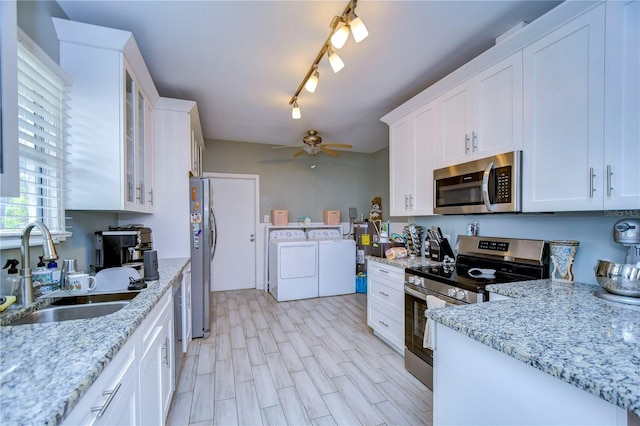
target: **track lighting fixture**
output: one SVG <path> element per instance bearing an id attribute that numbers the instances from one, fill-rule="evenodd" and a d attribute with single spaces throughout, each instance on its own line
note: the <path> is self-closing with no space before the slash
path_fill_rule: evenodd
<path id="1" fill-rule="evenodd" d="M 350 32 L 351 32 L 356 43 L 358 43 L 368 36 L 368 32 L 363 22 L 355 13 L 358 0 L 350 0 L 347 6 L 341 15 L 333 18 L 330 25 L 331 31 L 320 50 L 311 66 L 289 102 L 292 107 L 292 118 L 297 119 L 301 118 L 301 114 L 297 99 L 303 87 L 311 93 L 315 93 L 319 80 L 319 76 L 318 67 L 321 60 L 326 53 L 333 72 L 338 73 L 345 65 L 341 58 L 336 53 L 333 48 L 339 49 L 343 47 L 347 40 Z"/>

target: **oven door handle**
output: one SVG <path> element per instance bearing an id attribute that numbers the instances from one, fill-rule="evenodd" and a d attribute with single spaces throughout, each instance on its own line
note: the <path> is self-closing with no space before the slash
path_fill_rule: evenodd
<path id="1" fill-rule="evenodd" d="M 412 289 L 407 286 L 405 286 L 405 293 L 410 295 L 423 301 L 426 303 L 426 295 L 420 292 L 416 291 Z"/>
<path id="2" fill-rule="evenodd" d="M 482 182 L 482 195 L 485 206 L 489 212 L 493 212 L 495 207 L 491 202 L 489 195 L 489 182 L 491 171 L 494 167 L 494 163 L 492 160 L 487 166 L 484 171 Z"/>

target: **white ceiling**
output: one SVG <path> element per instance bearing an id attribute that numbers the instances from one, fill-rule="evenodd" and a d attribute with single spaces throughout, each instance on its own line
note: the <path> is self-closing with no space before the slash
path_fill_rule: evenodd
<path id="1" fill-rule="evenodd" d="M 369 30 L 370 36 L 357 45 L 351 37 L 339 54 L 347 66 L 337 74 L 333 73 L 326 58 L 321 61 L 319 85 L 314 95 L 303 90 L 299 98 L 302 120 L 291 120 L 289 101 L 329 34 L 329 25 L 334 15 L 340 15 L 349 1 L 91 1 L 59 0 L 59 4 L 70 19 L 129 31 L 133 33 L 161 96 L 197 101 L 205 139 L 291 145 L 300 144 L 306 129 L 317 129 L 326 143 L 349 143 L 359 152 L 374 152 L 388 145 L 388 130 L 381 117 L 424 89 L 493 45 L 493 39 L 521 21 L 531 22 L 560 2 L 511 0 L 493 1 L 386 1 L 360 0 L 356 11 Z"/>

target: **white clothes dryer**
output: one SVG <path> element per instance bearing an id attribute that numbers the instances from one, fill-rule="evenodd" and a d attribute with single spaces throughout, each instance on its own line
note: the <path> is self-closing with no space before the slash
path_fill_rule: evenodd
<path id="1" fill-rule="evenodd" d="M 274 230 L 270 232 L 269 253 L 269 291 L 277 301 L 285 301 L 318 297 L 318 242 L 308 240 L 305 233 L 302 229 L 291 229 L 289 230 Z"/>
<path id="2" fill-rule="evenodd" d="M 355 293 L 356 261 L 356 242 L 351 239 L 343 239 L 340 231 L 336 229 L 317 229 L 308 231 L 308 239 L 318 241 L 319 289 L 319 296 L 329 296 Z"/>

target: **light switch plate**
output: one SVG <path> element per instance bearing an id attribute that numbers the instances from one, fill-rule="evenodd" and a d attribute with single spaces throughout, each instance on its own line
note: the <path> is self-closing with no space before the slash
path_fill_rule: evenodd
<path id="1" fill-rule="evenodd" d="M 270 216 L 268 215 L 264 215 L 263 220 L 264 223 L 269 223 L 270 221 Z"/>

